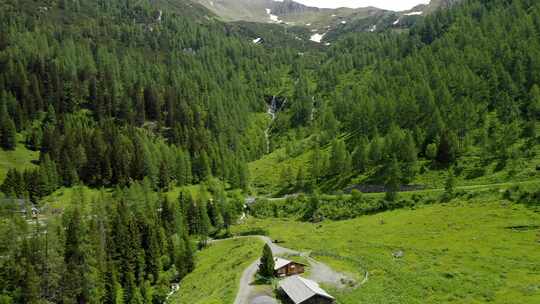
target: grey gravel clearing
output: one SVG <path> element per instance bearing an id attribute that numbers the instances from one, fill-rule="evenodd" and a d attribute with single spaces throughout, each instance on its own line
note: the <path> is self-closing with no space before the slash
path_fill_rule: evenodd
<path id="1" fill-rule="evenodd" d="M 252 299 L 250 304 L 278 304 L 277 300 L 267 295 L 263 295 L 261 296 L 257 296 Z"/>

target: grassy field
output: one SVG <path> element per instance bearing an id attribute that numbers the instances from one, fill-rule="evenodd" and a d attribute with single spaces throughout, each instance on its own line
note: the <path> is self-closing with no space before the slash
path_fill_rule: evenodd
<path id="1" fill-rule="evenodd" d="M 22 141 L 22 136 L 19 135 L 18 137 L 19 143 L 14 151 L 8 151 L 0 149 L 0 183 L 3 182 L 8 170 L 12 168 L 15 168 L 21 171 L 27 168 L 31 168 L 36 166 L 31 161 L 37 161 L 39 157 L 39 151 L 31 151 L 25 148 L 24 144 Z"/>
<path id="2" fill-rule="evenodd" d="M 104 189 L 102 190 L 90 188 L 86 186 L 75 186 L 70 188 L 63 187 L 57 190 L 50 195 L 42 199 L 40 203 L 45 209 L 56 210 L 54 209 L 61 210 L 67 207 L 70 203 L 79 204 L 83 204 L 87 207 L 92 200 L 92 199 L 97 197 L 101 194 L 106 195 L 110 195 L 112 189 Z"/>
<path id="3" fill-rule="evenodd" d="M 239 281 L 243 271 L 255 260 L 259 257 L 262 251 L 263 244 L 260 240 L 253 238 L 246 238 L 223 241 L 212 244 L 207 248 L 197 254 L 196 259 L 196 266 L 195 270 L 184 278 L 180 284 L 180 288 L 170 299 L 167 303 L 198 304 L 229 304 L 234 302 L 238 288 Z"/>
<path id="4" fill-rule="evenodd" d="M 251 180 L 251 184 L 258 194 L 273 194 L 281 190 L 282 178 L 282 172 L 286 167 L 290 168 L 293 175 L 290 179 L 294 180 L 298 171 L 301 166 L 307 169 L 309 154 L 305 153 L 295 158 L 291 158 L 285 157 L 285 149 L 282 148 L 264 156 L 260 159 L 248 164 L 249 172 Z"/>
<path id="5" fill-rule="evenodd" d="M 536 180 L 540 179 L 540 171 L 536 168 L 540 168 L 540 145 L 535 145 L 530 152 L 531 156 L 522 155 L 502 165 L 499 161 L 495 160 L 485 163 L 478 150 L 473 148 L 458 159 L 455 170 L 457 186 L 472 186 Z M 284 148 L 280 148 L 249 164 L 249 170 L 254 191 L 261 195 L 281 195 L 283 182 L 282 173 L 287 167 L 291 168 L 293 182 L 300 167 L 304 168 L 304 172 L 309 178 L 310 156 L 312 152 L 309 148 L 295 156 L 287 156 Z M 444 169 L 433 168 L 431 162 L 421 158 L 417 164 L 418 172 L 410 184 L 423 186 L 428 189 L 435 189 L 444 187 L 448 171 Z M 367 174 L 355 175 L 343 175 L 327 178 L 318 186 L 322 192 L 329 193 L 345 189 L 350 184 L 381 184 L 371 180 L 376 175 L 373 167 Z M 330 153 L 330 148 L 327 146 L 322 148 L 326 153 Z"/>
<path id="6" fill-rule="evenodd" d="M 236 233 L 257 228 L 265 229 L 272 238 L 283 240 L 286 247 L 312 251 L 312 255 L 338 269 L 361 279 L 365 271 L 369 271 L 369 279 L 366 284 L 353 289 L 339 290 L 328 289 L 337 297 L 339 304 L 377 303 L 540 303 L 540 210 L 533 210 L 522 205 L 499 201 L 482 200 L 467 202 L 456 202 L 418 207 L 414 210 L 402 209 L 345 221 L 326 221 L 318 224 L 272 219 L 257 220 L 251 219 L 242 225 L 233 228 Z M 391 255 L 398 250 L 404 251 L 404 257 L 397 259 Z"/>

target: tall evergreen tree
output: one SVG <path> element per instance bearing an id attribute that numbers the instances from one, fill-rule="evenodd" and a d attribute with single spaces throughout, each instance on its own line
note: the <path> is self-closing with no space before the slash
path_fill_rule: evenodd
<path id="1" fill-rule="evenodd" d="M 274 275 L 274 266 L 275 264 L 274 259 L 271 248 L 268 244 L 265 244 L 263 249 L 262 254 L 261 260 L 259 266 L 259 274 L 264 277 L 269 278 L 273 277 Z"/>

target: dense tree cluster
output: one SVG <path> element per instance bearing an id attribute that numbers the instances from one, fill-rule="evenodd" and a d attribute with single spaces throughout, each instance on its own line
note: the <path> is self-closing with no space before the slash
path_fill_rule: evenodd
<path id="1" fill-rule="evenodd" d="M 402 183 L 408 183 L 416 174 L 416 159 L 422 157 L 432 161 L 438 167 L 447 167 L 455 164 L 459 156 L 472 149 L 481 148 L 485 161 L 510 159 L 517 156 L 514 145 L 522 138 L 529 146 L 537 144 L 536 134 L 538 115 L 540 56 L 540 5 L 535 1 L 524 0 L 506 1 L 489 1 L 467 0 L 448 10 L 442 10 L 427 17 L 412 28 L 408 34 L 384 33 L 349 34 L 330 48 L 322 65 L 311 77 L 317 88 L 309 93 L 316 101 L 308 104 L 299 92 L 306 92 L 301 80 L 297 85 L 298 90 L 292 95 L 288 114 L 298 126 L 305 126 L 309 129 L 304 134 L 318 134 L 310 148 L 313 152 L 310 160 L 312 180 L 326 179 L 338 173 L 348 175 L 351 167 L 354 174 L 361 174 L 378 169 L 374 182 L 385 183 L 386 168 L 397 158 Z M 312 106 L 315 114 L 311 120 L 304 119 Z M 346 134 L 342 139 L 336 139 L 337 134 Z"/>
<path id="2" fill-rule="evenodd" d="M 263 97 L 278 80 L 282 66 L 292 58 L 292 52 L 286 48 L 273 52 L 268 52 L 234 33 L 223 23 L 200 17 L 197 9 L 161 10 L 149 1 L 99 1 L 80 0 L 54 2 L 4 1 L 0 2 L 0 147 L 12 150 L 16 144 L 16 132 L 27 133 L 27 147 L 41 151 L 41 160 L 47 154 L 58 166 L 61 184 L 69 185 L 77 181 L 97 186 L 122 185 L 132 180 L 139 180 L 150 173 L 155 184 L 164 187 L 174 179 L 179 166 L 191 166 L 190 176 L 181 178 L 180 184 L 201 180 L 211 175 L 227 180 L 237 187 L 245 187 L 247 183 L 246 161 L 259 157 L 265 151 L 263 142 L 255 141 L 247 129 L 251 123 L 249 113 L 262 110 L 264 106 Z"/>
<path id="3" fill-rule="evenodd" d="M 242 198 L 227 197 L 219 182 L 214 181 L 206 186 L 212 199 L 202 198 L 195 200 L 189 192 L 182 192 L 177 200 L 172 200 L 155 192 L 149 180 L 142 183 L 134 183 L 131 187 L 116 191 L 111 195 L 102 194 L 89 200 L 82 191 L 74 190 L 73 201 L 60 217 L 49 219 L 45 222 L 28 223 L 18 213 L 22 206 L 16 201 L 12 203 L 4 201 L 1 211 L 3 220 L 0 226 L 0 247 L 2 254 L 0 261 L 0 280 L 2 284 L 0 291 L 3 303 L 41 303 L 45 300 L 56 303 L 162 303 L 170 290 L 170 282 L 177 282 L 194 268 L 192 239 L 196 236 L 206 239 L 210 233 L 228 226 L 237 218 L 242 207 Z"/>
<path id="4" fill-rule="evenodd" d="M 244 208 L 241 195 L 225 193 L 224 184 L 246 190 L 249 183 L 246 163 L 267 152 L 260 125 L 253 128 L 253 112 L 264 112 L 264 99 L 274 95 L 280 102 L 280 112 L 271 126 L 272 147 L 283 146 L 284 158 L 296 157 L 309 150 L 308 167 L 285 165 L 281 173 L 282 186 L 289 191 L 310 191 L 321 185 L 365 174 L 366 182 L 381 185 L 387 193 L 384 200 L 369 199 L 356 192 L 347 197 L 294 196 L 284 201 L 258 201 L 250 207 L 256 216 L 298 216 L 306 220 L 342 219 L 412 204 L 396 195 L 401 185 L 414 180 L 419 157 L 430 161 L 434 168 L 454 166 L 461 155 L 473 148 L 485 161 L 510 159 L 538 144 L 537 126 L 540 115 L 540 2 L 531 0 L 465 0 L 454 8 L 429 15 L 406 33 L 351 33 L 325 50 L 299 52 L 290 47 L 270 48 L 253 44 L 250 39 L 196 7 L 179 0 L 177 9 L 166 0 L 163 8 L 153 1 L 111 0 L 0 1 L 0 149 L 14 150 L 19 143 L 41 154 L 36 168 L 23 171 L 9 170 L 0 190 L 9 197 L 25 198 L 35 203 L 60 187 L 82 184 L 95 188 L 114 188 L 112 195 L 105 193 L 89 202 L 80 194 L 62 215 L 30 224 L 20 216 L 20 199 L 0 204 L 0 303 L 163 303 L 170 283 L 178 281 L 193 269 L 193 240 L 204 246 L 209 235 L 232 225 Z M 174 201 L 164 194 L 172 186 L 182 186 L 203 183 L 197 196 L 184 189 Z M 454 197 L 454 171 L 449 171 L 445 196 Z M 270 258 L 262 266 L 270 269 Z"/>

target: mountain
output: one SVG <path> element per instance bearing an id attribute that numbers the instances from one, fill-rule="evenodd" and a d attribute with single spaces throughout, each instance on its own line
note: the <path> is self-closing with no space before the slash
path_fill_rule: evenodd
<path id="1" fill-rule="evenodd" d="M 332 9 L 312 7 L 290 0 L 278 1 L 266 0 L 195 0 L 194 1 L 204 6 L 226 21 L 245 21 L 267 23 L 280 23 L 290 25 L 301 25 L 313 28 L 335 24 L 339 24 L 344 18 L 366 16 L 385 11 L 374 7 L 357 9 L 347 8 L 342 8 Z"/>
<path id="2" fill-rule="evenodd" d="M 309 38 L 315 42 L 330 42 L 345 33 L 354 32 L 376 32 L 388 29 L 402 30 L 408 28 L 424 16 L 433 12 L 440 8 L 447 7 L 459 0 L 432 0 L 428 5 L 419 5 L 408 11 L 397 12 L 385 10 L 373 7 L 358 8 L 354 9 L 345 7 L 333 9 L 312 7 L 290 0 L 279 1 L 267 0 L 193 0 L 205 7 L 224 20 L 229 22 L 240 21 L 280 24 L 288 26 L 296 26 L 306 28 L 313 33 Z"/>

